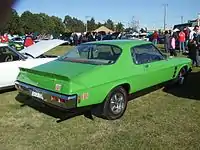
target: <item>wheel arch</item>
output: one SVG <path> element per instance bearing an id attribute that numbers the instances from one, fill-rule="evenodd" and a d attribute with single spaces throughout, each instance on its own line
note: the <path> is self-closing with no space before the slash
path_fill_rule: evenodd
<path id="1" fill-rule="evenodd" d="M 103 102 L 104 102 L 106 98 L 109 94 L 111 92 L 115 89 L 119 87 L 125 88 L 124 89 L 127 93 L 127 95 L 129 95 L 131 90 L 131 85 L 127 82 L 122 82 L 120 83 L 114 84 L 108 91 L 105 97 L 102 101 Z"/>
<path id="2" fill-rule="evenodd" d="M 186 71 L 187 73 L 189 71 L 190 67 L 189 65 L 183 64 L 185 65 L 180 65 L 182 66 L 178 67 L 177 73 L 176 71 L 176 76 L 175 76 L 176 78 L 181 70 L 182 69 L 184 68 Z"/>

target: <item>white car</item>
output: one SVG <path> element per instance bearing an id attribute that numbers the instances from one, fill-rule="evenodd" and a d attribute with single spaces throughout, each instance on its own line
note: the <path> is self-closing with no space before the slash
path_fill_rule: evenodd
<path id="1" fill-rule="evenodd" d="M 29 47 L 24 49 L 19 52 L 5 44 L 0 44 L 0 90 L 1 90 L 14 87 L 14 83 L 18 75 L 19 71 L 19 67 L 31 68 L 40 65 L 54 60 L 58 58 L 58 56 L 49 56 L 43 54 L 56 47 L 65 43 L 65 41 L 61 40 L 48 40 L 46 41 L 42 41 L 35 44 Z"/>

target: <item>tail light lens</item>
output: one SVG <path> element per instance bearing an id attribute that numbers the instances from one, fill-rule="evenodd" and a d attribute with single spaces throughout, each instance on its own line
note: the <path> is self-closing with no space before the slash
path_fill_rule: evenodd
<path id="1" fill-rule="evenodd" d="M 70 96 L 64 99 L 65 98 L 60 98 L 56 96 L 51 96 L 51 101 L 55 101 L 60 103 L 64 103 L 70 100 L 75 100 L 76 98 L 76 96 Z"/>
<path id="2" fill-rule="evenodd" d="M 55 96 L 51 96 L 51 101 L 56 101 L 60 103 L 65 103 L 67 100 L 59 98 Z"/>

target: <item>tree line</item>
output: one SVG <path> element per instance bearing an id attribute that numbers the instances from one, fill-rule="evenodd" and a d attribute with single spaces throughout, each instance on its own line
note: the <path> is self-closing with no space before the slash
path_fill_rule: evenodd
<path id="1" fill-rule="evenodd" d="M 77 18 L 67 15 L 62 19 L 56 16 L 50 16 L 44 13 L 33 13 L 29 11 L 27 11 L 23 12 L 20 17 L 17 11 L 13 9 L 11 15 L 11 16 L 6 25 L 3 29 L 0 30 L 1 34 L 5 33 L 16 34 L 22 35 L 28 33 L 51 34 L 61 34 L 67 32 L 85 32 L 86 28 L 86 24 L 81 20 Z M 116 24 L 110 19 L 109 19 L 104 23 L 96 22 L 94 18 L 91 18 L 91 19 L 87 21 L 87 27 L 88 31 L 92 31 L 99 27 L 103 25 L 107 27 L 112 30 L 119 31 L 123 31 L 124 29 L 124 25 L 120 22 Z"/>

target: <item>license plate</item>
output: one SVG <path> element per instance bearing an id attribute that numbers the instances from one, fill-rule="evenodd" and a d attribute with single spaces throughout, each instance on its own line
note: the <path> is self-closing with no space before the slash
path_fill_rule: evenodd
<path id="1" fill-rule="evenodd" d="M 34 97 L 38 98 L 43 100 L 44 99 L 42 94 L 34 91 L 32 91 L 31 95 Z"/>

